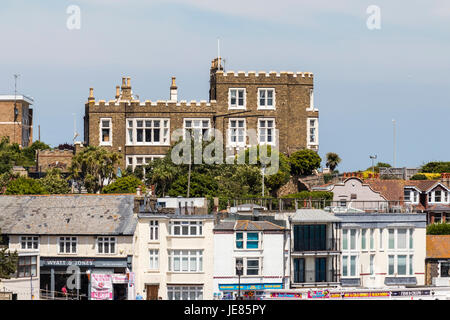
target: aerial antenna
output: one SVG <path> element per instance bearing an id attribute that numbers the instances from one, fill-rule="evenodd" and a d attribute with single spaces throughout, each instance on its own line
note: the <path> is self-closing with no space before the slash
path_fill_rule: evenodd
<path id="1" fill-rule="evenodd" d="M 21 75 L 17 74 L 14 74 L 14 82 L 15 80 L 14 88 L 15 86 L 14 93 L 14 121 L 13 125 L 14 131 L 14 139 L 13 143 L 15 143 L 16 137 L 15 130 L 15 126 L 17 119 L 18 115 L 17 102 L 16 104 L 17 88 L 17 78 Z"/>
<path id="2" fill-rule="evenodd" d="M 218 70 L 221 70 L 221 65 L 220 50 L 220 38 L 218 38 L 217 41 L 218 58 Z"/>
<path id="3" fill-rule="evenodd" d="M 76 114 L 74 113 L 71 114 L 74 116 L 74 135 L 73 140 L 75 143 L 75 139 L 80 135 L 77 133 L 76 124 L 76 116 L 75 118 Z"/>

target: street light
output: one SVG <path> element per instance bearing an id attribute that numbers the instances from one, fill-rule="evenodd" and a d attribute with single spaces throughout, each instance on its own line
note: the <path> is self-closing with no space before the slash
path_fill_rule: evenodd
<path id="1" fill-rule="evenodd" d="M 236 272 L 238 276 L 238 299 L 236 300 L 241 300 L 240 289 L 240 277 L 242 274 L 243 269 L 243 265 L 241 261 L 238 261 L 236 264 Z"/>
<path id="2" fill-rule="evenodd" d="M 372 158 L 372 169 L 373 179 L 374 177 L 374 159 L 377 159 L 377 155 L 371 156 L 370 154 L 369 158 L 370 157 L 371 160 Z"/>

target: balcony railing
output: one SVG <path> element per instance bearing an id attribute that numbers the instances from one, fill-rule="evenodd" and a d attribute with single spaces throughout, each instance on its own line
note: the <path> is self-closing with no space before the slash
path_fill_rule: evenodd
<path id="1" fill-rule="evenodd" d="M 361 213 L 365 212 L 380 213 L 412 213 L 416 212 L 415 205 L 408 201 L 375 201 L 359 200 L 335 201 L 323 199 L 319 200 L 294 198 L 280 198 L 276 199 L 272 198 L 252 198 L 250 199 L 235 199 L 230 202 L 230 206 L 237 207 L 237 213 L 243 213 L 247 212 L 250 213 L 255 210 L 261 213 L 273 211 L 294 211 L 298 209 L 322 209 L 329 212 L 336 213 Z M 253 204 L 252 210 L 240 210 L 239 206 Z"/>
<path id="2" fill-rule="evenodd" d="M 339 241 L 336 239 L 329 239 L 324 242 L 326 243 L 319 244 L 321 243 L 314 244 L 310 246 L 305 246 L 305 242 L 300 240 L 297 246 L 295 245 L 296 243 L 294 238 L 294 245 L 293 249 L 292 254 L 299 253 L 313 253 L 318 252 L 316 253 L 331 251 L 338 251 L 340 250 Z"/>

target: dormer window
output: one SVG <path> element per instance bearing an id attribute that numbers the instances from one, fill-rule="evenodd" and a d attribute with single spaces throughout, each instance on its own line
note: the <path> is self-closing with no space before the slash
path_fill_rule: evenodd
<path id="1" fill-rule="evenodd" d="M 435 201 L 433 202 L 441 202 L 441 193 L 443 193 L 439 190 L 435 191 Z"/>

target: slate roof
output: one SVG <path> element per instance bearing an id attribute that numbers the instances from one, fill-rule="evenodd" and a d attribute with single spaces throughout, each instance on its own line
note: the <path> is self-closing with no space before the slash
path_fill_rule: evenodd
<path id="1" fill-rule="evenodd" d="M 292 218 L 292 222 L 341 222 L 342 220 L 334 215 L 323 210 L 319 209 L 298 209 Z"/>
<path id="2" fill-rule="evenodd" d="M 2 233 L 9 234 L 64 235 L 133 235 L 137 224 L 137 219 L 133 217 L 134 195 L 77 195 L 19 196 L 0 196 L 0 228 Z"/>

